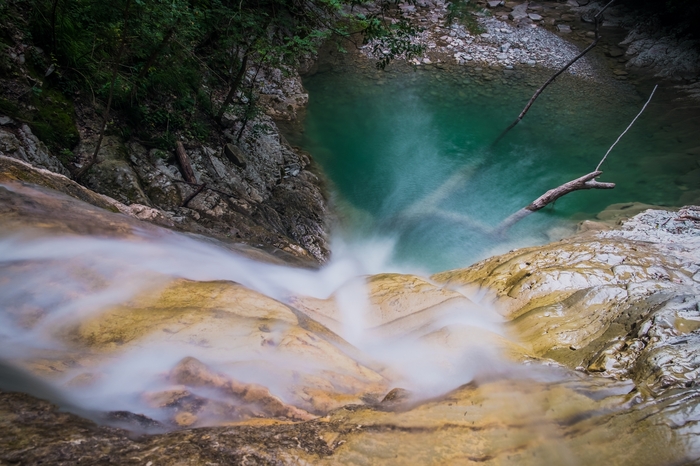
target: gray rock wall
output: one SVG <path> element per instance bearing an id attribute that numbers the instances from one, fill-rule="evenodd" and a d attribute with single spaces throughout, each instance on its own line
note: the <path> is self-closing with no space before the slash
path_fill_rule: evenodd
<path id="1" fill-rule="evenodd" d="M 297 75 L 285 76 L 279 70 L 258 74 L 263 106 L 267 113 L 248 122 L 242 132 L 240 119 L 234 114 L 226 115 L 230 125 L 220 138 L 215 137 L 205 142 L 182 140 L 193 169 L 197 186 L 185 182 L 175 153 L 154 149 L 150 150 L 137 141 L 122 141 L 118 136 L 108 135 L 103 139 L 96 163 L 80 181 L 88 188 L 110 197 L 131 208 L 159 211 L 158 217 L 168 219 L 167 223 L 178 229 L 273 250 L 277 249 L 314 263 L 322 263 L 330 256 L 326 228 L 327 205 L 320 175 L 311 171 L 310 158 L 291 147 L 280 134 L 272 117 L 293 121 L 309 99 Z M 0 120 L 0 153 L 67 176 L 69 172 L 44 144 L 35 137 L 28 126 L 2 116 Z M 93 155 L 97 135 L 84 137 L 74 152 L 79 166 Z M 206 187 L 190 200 L 201 184 Z"/>

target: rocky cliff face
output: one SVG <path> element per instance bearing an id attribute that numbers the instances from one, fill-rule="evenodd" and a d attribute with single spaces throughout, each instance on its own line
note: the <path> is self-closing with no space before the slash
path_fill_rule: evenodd
<path id="1" fill-rule="evenodd" d="M 184 134 L 178 136 L 194 172 L 194 179 L 183 178 L 184 169 L 173 152 L 160 150 L 125 135 L 133 132 L 122 127 L 117 113 L 100 148 L 96 163 L 79 182 L 98 193 L 104 194 L 133 209 L 156 210 L 170 228 L 207 235 L 224 241 L 244 243 L 258 247 L 281 250 L 298 257 L 310 264 L 323 263 L 329 258 L 327 196 L 321 174 L 308 155 L 290 146 L 280 134 L 275 121 L 294 121 L 308 100 L 297 73 L 274 70 L 258 70 L 257 74 L 245 77 L 249 81 L 256 80 L 263 112 L 244 124 L 234 114 L 225 114 L 223 119 L 224 131 L 211 131 L 207 137 Z M 102 126 L 101 118 L 91 104 L 77 100 L 70 102 L 56 90 L 45 87 L 29 66 L 29 57 L 46 58 L 45 51 L 24 42 L 19 31 L 0 52 L 0 154 L 18 159 L 62 175 L 70 176 L 91 158 Z M 51 138 L 55 145 L 41 139 L 41 134 Z M 27 82 L 39 83 L 33 89 Z M 54 147 L 65 147 L 58 153 Z"/>
<path id="2" fill-rule="evenodd" d="M 699 345 L 700 235 L 697 228 L 698 210 L 689 207 L 678 212 L 645 211 L 615 230 L 593 231 L 542 247 L 517 250 L 462 269 L 424 277 L 386 273 L 361 280 L 368 296 L 349 294 L 358 283 L 347 283 L 326 300 L 307 296 L 275 298 L 232 281 L 198 281 L 159 274 L 151 275 L 143 291 L 123 301 L 58 322 L 53 306 L 35 307 L 20 297 L 6 302 L 8 324 L 52 339 L 52 348 L 17 354 L 3 372 L 3 381 L 32 378 L 35 388 L 45 381 L 67 393 L 86 393 L 102 384 L 140 384 L 128 370 L 114 380 L 114 362 L 132 354 L 145 364 L 149 355 L 159 354 L 160 368 L 148 374 L 157 382 L 137 395 L 151 418 L 130 412 L 78 411 L 82 416 L 121 428 L 101 426 L 27 395 L 5 392 L 0 403 L 0 457 L 4 462 L 68 464 L 79 462 L 177 464 L 233 463 L 272 464 L 568 464 L 682 464 L 700 459 L 697 446 Z M 25 183 L 50 184 L 27 165 L 12 161 L 1 179 L 6 231 L 33 231 L 31 238 L 71 235 L 85 245 L 100 225 L 116 239 L 143 244 L 140 222 L 96 207 L 102 197 L 50 178 L 57 189 L 92 202 L 93 206 Z M 38 259 L 2 263 L 6 280 L 36 276 L 47 264 Z M 348 331 L 347 304 L 366 300 L 361 340 Z M 106 284 L 92 279 L 75 294 L 64 295 L 69 302 Z M 78 277 L 90 277 L 80 262 L 68 261 L 66 270 Z M 425 383 L 436 373 L 444 377 L 436 386 Z M 52 217 L 37 213 L 43 207 L 56 212 Z M 153 225 L 150 238 L 162 238 Z M 88 228 L 80 215 L 93 219 Z M 128 430 L 150 433 L 135 437 Z"/>

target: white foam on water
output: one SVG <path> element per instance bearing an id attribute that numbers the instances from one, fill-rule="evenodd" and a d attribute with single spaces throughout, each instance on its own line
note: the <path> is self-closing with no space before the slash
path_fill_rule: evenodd
<path id="1" fill-rule="evenodd" d="M 443 309 L 431 319 L 405 333 L 391 335 L 368 329 L 368 315 L 371 306 L 364 277 L 381 272 L 406 272 L 421 274 L 418 268 L 404 268 L 391 262 L 395 239 L 378 237 L 351 241 L 338 237 L 333 240 L 334 254 L 332 260 L 319 270 L 297 268 L 256 261 L 219 246 L 179 234 L 138 232 L 130 238 L 13 236 L 0 239 L 0 294 L 3 303 L 0 309 L 0 360 L 20 360 L 72 349 L 62 339 L 61 329 L 84 321 L 106 310 L 127 302 L 144 291 L 157 289 L 174 278 L 202 281 L 232 281 L 284 303 L 294 296 L 307 296 L 323 299 L 333 297 L 342 317 L 342 337 L 357 348 L 364 358 L 385 366 L 397 384 L 422 396 L 434 396 L 468 382 L 478 373 L 492 370 L 501 363 L 496 351 L 478 338 L 462 340 L 465 336 L 501 332 L 498 314 L 487 307 L 467 302 Z M 68 384 L 80 371 L 67 369 L 63 375 L 50 381 L 60 387 L 64 395 L 82 408 L 102 410 L 126 410 L 163 418 L 162 414 L 144 404 L 142 394 L 168 388 L 167 374 L 183 358 L 192 356 L 240 381 L 259 383 L 284 400 L 294 372 L 313 374 L 324 370 L 323 362 L 307 360 L 277 352 L 242 347 L 226 352 L 211 348 L 180 344 L 174 340 L 158 346 L 145 342 L 124 351 L 116 350 L 92 369 L 101 376 L 85 387 Z"/>

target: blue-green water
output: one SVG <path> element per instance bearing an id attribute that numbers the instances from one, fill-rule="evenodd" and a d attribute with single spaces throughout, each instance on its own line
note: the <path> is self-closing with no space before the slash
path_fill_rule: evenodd
<path id="1" fill-rule="evenodd" d="M 638 90 L 629 85 L 614 83 L 586 83 L 567 77 L 550 86 L 521 123 L 494 148 L 490 144 L 517 115 L 545 76 L 492 71 L 490 76 L 464 69 L 413 71 L 410 67 L 387 72 L 349 67 L 315 74 L 304 81 L 310 97 L 303 135 L 294 141 L 312 154 L 332 181 L 344 221 L 342 230 L 353 239 L 386 236 L 397 238 L 393 261 L 433 270 L 464 266 L 482 257 L 518 246 L 544 243 L 573 229 L 576 221 L 593 217 L 610 204 L 630 201 L 673 206 L 700 197 L 697 172 L 699 154 L 690 154 L 700 143 L 695 115 L 681 103 L 668 103 L 669 93 L 662 87 L 644 114 L 614 150 L 602 168 L 604 172 L 600 180 L 618 183 L 614 190 L 591 190 L 574 192 L 516 225 L 505 242 L 471 227 L 469 221 L 495 225 L 549 189 L 594 170 L 599 160 L 644 104 L 651 88 L 647 85 Z M 444 199 L 406 220 L 405 211 L 466 166 L 476 167 Z"/>

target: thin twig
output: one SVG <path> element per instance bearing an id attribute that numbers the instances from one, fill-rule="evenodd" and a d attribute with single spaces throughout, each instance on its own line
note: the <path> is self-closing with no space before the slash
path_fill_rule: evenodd
<path id="1" fill-rule="evenodd" d="M 227 83 L 228 81 L 222 77 L 211 68 L 202 60 L 198 57 L 177 39 L 171 39 L 176 43 L 180 45 L 186 53 L 190 55 L 203 66 L 207 69 L 215 76 L 224 83 Z"/>
<path id="2" fill-rule="evenodd" d="M 75 172 L 73 177 L 75 181 L 80 181 L 83 175 L 85 175 L 89 169 L 97 163 L 98 156 L 109 121 L 109 116 L 113 98 L 115 84 L 118 76 L 119 66 L 123 53 L 126 49 L 128 28 L 129 24 L 129 11 L 132 0 L 127 0 L 124 12 L 123 33 L 121 44 L 117 54 L 112 75 L 107 103 L 102 117 L 103 119 L 102 127 L 91 158 L 80 168 Z"/>
<path id="3" fill-rule="evenodd" d="M 641 115 L 643 113 L 650 102 L 655 92 L 659 85 L 656 85 L 652 91 L 647 101 L 641 110 L 625 130 L 617 139 L 608 150 L 597 166 L 595 171 L 599 171 L 601 166 L 606 159 L 609 154 L 615 146 L 628 131 L 632 127 L 636 121 Z"/>

